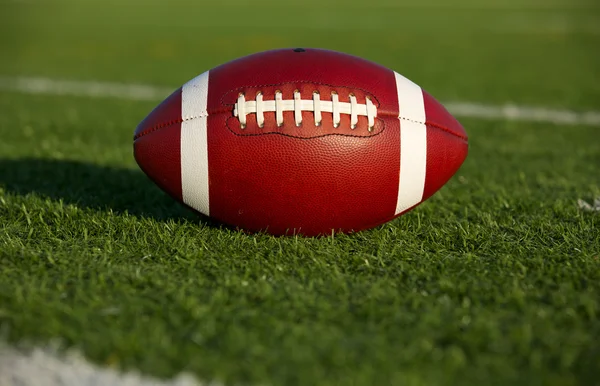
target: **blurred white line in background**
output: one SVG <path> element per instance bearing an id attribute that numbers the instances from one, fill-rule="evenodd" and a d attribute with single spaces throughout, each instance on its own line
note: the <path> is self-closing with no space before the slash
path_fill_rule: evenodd
<path id="1" fill-rule="evenodd" d="M 0 77 L 0 90 L 33 94 L 62 95 L 147 101 L 160 101 L 173 92 L 175 88 L 163 87 L 150 85 L 92 81 L 59 80 L 39 77 Z M 577 112 L 570 110 L 542 107 L 522 106 L 513 104 L 497 105 L 491 105 L 473 102 L 454 101 L 443 103 L 449 111 L 458 117 L 519 121 L 540 122 L 557 124 L 578 125 L 600 126 L 600 111 Z"/>
<path id="2" fill-rule="evenodd" d="M 600 126 L 600 111 L 577 112 L 568 110 L 523 106 L 508 104 L 497 106 L 466 102 L 447 102 L 443 104 L 450 112 L 457 116 L 487 119 L 499 119 L 519 121 L 523 121 L 544 122 L 556 124 L 583 125 Z"/>
<path id="3" fill-rule="evenodd" d="M 16 91 L 31 94 L 65 95 L 91 97 L 110 98 L 133 100 L 144 100 L 153 101 L 163 99 L 175 90 L 172 88 L 168 88 L 139 84 L 130 84 L 110 82 L 88 81 L 59 80 L 37 77 L 0 77 L 0 90 Z"/>
<path id="4" fill-rule="evenodd" d="M 137 372 L 121 372 L 111 369 L 104 369 L 96 366 L 85 360 L 81 355 L 73 353 L 65 355 L 60 355 L 50 348 L 44 349 L 38 348 L 28 351 L 20 351 L 4 346 L 0 346 L 0 385 L 36 385 L 59 386 L 93 386 L 100 385 L 123 386 L 195 386 L 208 385 L 217 386 L 217 383 L 200 383 L 190 375 L 182 375 L 170 380 L 160 380 L 141 375 Z"/>

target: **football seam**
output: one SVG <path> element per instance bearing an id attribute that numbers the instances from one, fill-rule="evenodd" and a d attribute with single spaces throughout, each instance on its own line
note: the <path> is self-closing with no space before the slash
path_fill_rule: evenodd
<path id="1" fill-rule="evenodd" d="M 217 110 L 211 113 L 207 112 L 202 114 L 176 119 L 156 125 L 135 135 L 134 136 L 134 141 L 146 135 L 166 127 L 192 120 L 197 118 L 201 118 L 220 113 L 229 112 L 231 109 L 223 109 L 221 110 Z M 370 136 L 361 136 L 339 133 L 324 134 L 319 136 L 309 137 L 300 137 L 283 133 L 274 132 L 251 134 L 239 134 L 232 131 L 228 124 L 227 126 L 228 130 L 234 134 L 240 136 L 259 136 L 263 135 L 276 134 L 288 137 L 303 139 L 317 138 L 334 135 L 349 137 L 371 138 L 381 134 L 385 129 L 385 123 L 383 128 L 380 132 Z M 401 116 L 398 116 L 399 119 L 439 129 L 467 142 L 468 138 L 465 136 L 458 134 L 446 127 L 429 121 L 424 122 Z M 397 115 L 389 113 L 383 112 L 378 117 L 384 116 L 397 117 Z"/>
<path id="2" fill-rule="evenodd" d="M 452 135 L 466 142 L 468 141 L 468 137 L 465 136 L 457 133 L 450 129 L 444 126 L 429 121 L 423 122 L 404 117 L 399 117 L 399 119 L 415 123 L 422 124 L 423 124 L 428 127 L 436 128 Z"/>
<path id="3" fill-rule="evenodd" d="M 199 115 L 176 119 L 159 124 L 150 128 L 139 133 L 134 136 L 134 140 L 138 139 L 144 136 L 161 129 L 177 124 L 192 120 L 196 118 L 208 117 L 209 113 L 200 114 Z"/>
<path id="4" fill-rule="evenodd" d="M 189 117 L 175 119 L 155 125 L 134 135 L 134 141 L 144 136 L 161 129 L 177 124 L 192 120 L 198 118 L 209 117 L 207 116 L 217 114 L 219 113 L 228 112 L 229 110 L 222 109 L 224 110 L 222 111 L 217 110 L 211 113 L 207 112 L 202 113 L 197 115 L 187 116 Z"/>

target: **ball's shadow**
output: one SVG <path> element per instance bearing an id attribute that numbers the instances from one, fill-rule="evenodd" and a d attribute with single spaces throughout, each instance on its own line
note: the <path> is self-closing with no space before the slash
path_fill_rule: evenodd
<path id="1" fill-rule="evenodd" d="M 73 204 L 81 208 L 88 208 L 96 210 L 111 210 L 117 213 L 127 213 L 143 217 L 150 217 L 161 220 L 178 219 L 206 223 L 210 223 L 207 219 L 192 212 L 161 191 L 139 170 L 96 165 L 89 163 L 74 161 L 37 159 L 30 158 L 14 160 L 0 160 L 0 186 L 9 193 L 24 195 L 31 193 L 54 200 L 62 200 L 68 204 Z"/>

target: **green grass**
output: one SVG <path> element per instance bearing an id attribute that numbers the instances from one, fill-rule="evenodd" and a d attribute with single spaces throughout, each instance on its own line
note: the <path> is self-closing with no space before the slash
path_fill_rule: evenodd
<path id="1" fill-rule="evenodd" d="M 575 201 L 600 196 L 600 143 L 598 127 L 461 119 L 470 136 L 470 155 L 456 177 L 426 203 L 391 223 L 359 234 L 310 239 L 250 236 L 219 227 L 188 212 L 158 190 L 138 169 L 132 156 L 132 130 L 156 103 L 0 93 L 0 337 L 14 344 L 46 344 L 57 339 L 66 347 L 76 347 L 96 363 L 167 377 L 187 370 L 201 378 L 253 384 L 570 385 L 596 385 L 600 357 L 600 215 L 579 211 Z M 599 7 L 592 3 L 561 1 L 493 2 L 456 1 L 454 8 L 441 1 L 400 5 L 393 1 L 335 3 L 315 12 L 322 2 L 303 2 L 288 9 L 275 1 L 230 2 L 217 5 L 184 3 L 72 1 L 0 2 L 1 26 L 3 58 L 0 74 L 149 83 L 176 87 L 207 68 L 250 52 L 282 46 L 319 46 L 350 52 L 389 65 L 422 85 L 441 99 L 502 103 L 507 101 L 580 110 L 597 108 L 600 103 Z"/>

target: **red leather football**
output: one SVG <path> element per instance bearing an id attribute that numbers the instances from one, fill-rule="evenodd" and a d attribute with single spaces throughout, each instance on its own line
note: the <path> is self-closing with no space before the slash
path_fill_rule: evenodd
<path id="1" fill-rule="evenodd" d="M 467 135 L 461 124 L 438 102 L 414 83 L 390 69 L 363 59 L 338 52 L 316 49 L 282 49 L 259 53 L 238 59 L 201 74 L 178 89 L 150 113 L 137 127 L 134 137 L 134 155 L 141 169 L 163 190 L 189 207 L 220 222 L 249 231 L 264 231 L 276 235 L 293 234 L 314 235 L 359 231 L 382 224 L 410 210 L 440 189 L 460 167 L 468 153 Z"/>

